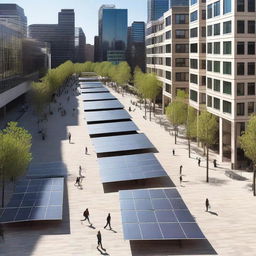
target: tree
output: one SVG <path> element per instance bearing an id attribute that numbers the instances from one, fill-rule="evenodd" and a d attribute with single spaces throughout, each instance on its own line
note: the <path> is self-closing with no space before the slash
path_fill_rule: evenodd
<path id="1" fill-rule="evenodd" d="M 256 163 L 256 115 L 253 115 L 248 122 L 245 132 L 239 137 L 240 144 L 242 149 L 243 149 L 245 154 L 248 158 L 252 160 L 253 164 L 253 195 L 256 196 L 255 180 L 256 178 L 256 167 L 255 169 Z"/>
<path id="2" fill-rule="evenodd" d="M 177 143 L 178 127 L 181 125 L 186 123 L 187 117 L 187 106 L 184 102 L 175 100 L 167 106 L 166 111 L 166 115 L 167 117 L 174 127 L 175 133 L 175 144 Z"/>
<path id="3" fill-rule="evenodd" d="M 198 124 L 198 137 L 199 139 L 207 149 L 206 169 L 206 182 L 209 182 L 209 146 L 210 146 L 215 143 L 216 139 L 216 134 L 218 129 L 218 125 L 216 116 L 213 115 L 205 110 L 203 111 L 202 111 L 199 117 Z"/>
<path id="4" fill-rule="evenodd" d="M 0 170 L 2 182 L 2 207 L 4 207 L 5 182 L 6 179 L 14 179 L 24 174 L 32 158 L 30 151 L 31 147 L 31 136 L 24 128 L 18 127 L 16 122 L 9 122 L 7 128 L 1 131 L 0 132 Z"/>
<path id="5" fill-rule="evenodd" d="M 191 139 L 196 138 L 197 134 L 197 114 L 196 109 L 190 106 L 188 106 L 187 113 L 187 120 L 185 126 L 186 124 L 186 135 L 188 142 L 188 149 L 189 159 L 190 157 L 191 147 L 190 145 Z"/>
<path id="6" fill-rule="evenodd" d="M 128 83 L 131 77 L 131 69 L 127 62 L 120 62 L 117 66 L 117 70 L 116 79 L 118 84 L 122 86 Z"/>

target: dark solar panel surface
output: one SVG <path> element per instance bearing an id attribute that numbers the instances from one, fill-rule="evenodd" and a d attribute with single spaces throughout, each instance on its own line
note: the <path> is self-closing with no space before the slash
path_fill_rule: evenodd
<path id="1" fill-rule="evenodd" d="M 80 88 L 82 89 L 97 88 L 105 88 L 101 82 L 86 82 L 84 83 L 80 83 Z"/>
<path id="2" fill-rule="evenodd" d="M 150 142 L 148 138 L 143 134 L 130 134 L 132 135 L 112 136 L 108 137 L 92 138 L 92 141 L 95 148 L 96 153 L 104 153 L 122 151 L 138 150 L 143 149 L 155 149 L 154 145 Z"/>
<path id="3" fill-rule="evenodd" d="M 37 178 L 56 177 L 62 177 L 67 175 L 67 170 L 66 165 L 62 162 L 49 162 L 45 163 L 35 163 L 30 165 L 26 176 L 30 178 Z"/>
<path id="4" fill-rule="evenodd" d="M 110 93 L 108 92 L 106 93 L 96 93 L 84 94 L 82 95 L 83 101 L 90 101 L 105 100 L 113 100 L 117 98 Z"/>
<path id="5" fill-rule="evenodd" d="M 126 132 L 135 131 L 139 130 L 137 126 L 131 121 L 127 121 L 125 122 L 117 122 L 111 123 L 95 124 L 87 125 L 88 131 L 90 136 L 91 135 L 104 134 L 113 133 Z"/>
<path id="6" fill-rule="evenodd" d="M 107 88 L 103 87 L 99 88 L 95 88 L 87 89 L 81 89 L 81 92 L 84 93 L 96 93 L 109 92 L 109 90 Z"/>
<path id="7" fill-rule="evenodd" d="M 3 210 L 3 212 L 0 218 L 0 222 L 3 223 L 43 220 L 61 220 L 62 218 L 63 199 L 64 185 L 64 178 L 50 178 L 48 179 L 25 179 L 20 181 L 16 184 L 15 191 L 12 196 L 11 199 L 7 205 Z"/>
<path id="8" fill-rule="evenodd" d="M 131 117 L 127 112 L 126 110 L 113 110 L 109 111 L 95 111 L 86 113 L 85 116 L 87 122 L 111 121 L 118 120 L 123 120 L 130 119 Z"/>
<path id="9" fill-rule="evenodd" d="M 104 101 L 104 100 L 102 101 L 92 101 L 84 102 L 84 111 L 102 110 L 113 109 L 122 109 L 125 107 L 117 100 L 110 100 Z"/>
<path id="10" fill-rule="evenodd" d="M 176 188 L 170 189 L 154 189 L 132 190 L 127 190 L 119 191 L 122 220 L 124 237 L 125 240 L 168 240 L 191 239 L 205 239 L 205 237 L 186 206 L 179 193 Z"/>
<path id="11" fill-rule="evenodd" d="M 123 181 L 154 178 L 165 176 L 167 176 L 167 174 L 155 156 L 151 153 L 147 153 L 145 154 L 141 154 L 129 155 L 110 157 L 98 158 L 99 163 L 100 167 L 100 172 L 102 183 L 114 182 Z"/>

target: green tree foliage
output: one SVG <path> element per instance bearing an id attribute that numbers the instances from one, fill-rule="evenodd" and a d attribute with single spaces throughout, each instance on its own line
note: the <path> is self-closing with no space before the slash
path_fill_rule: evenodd
<path id="1" fill-rule="evenodd" d="M 0 132 L 0 169 L 2 184 L 2 208 L 4 205 L 4 198 L 5 184 L 5 180 L 10 178 L 15 179 L 20 176 L 24 174 L 32 158 L 30 151 L 31 147 L 31 141 L 32 137 L 24 128 L 18 127 L 16 122 L 9 122 L 7 128 L 1 131 Z"/>
<path id="2" fill-rule="evenodd" d="M 256 193 L 255 183 L 256 175 L 256 167 L 255 169 L 256 163 L 256 115 L 253 115 L 248 122 L 245 132 L 243 132 L 242 136 L 239 137 L 240 144 L 242 149 L 243 149 L 246 156 L 253 161 L 253 194 L 255 197 Z"/>
<path id="3" fill-rule="evenodd" d="M 204 147 L 205 145 L 207 150 L 206 173 L 206 182 L 209 182 L 209 146 L 213 145 L 216 141 L 217 137 L 216 138 L 216 134 L 218 130 L 218 124 L 216 116 L 213 115 L 205 110 L 203 111 L 202 111 L 199 117 L 198 124 L 198 136 L 199 140 L 203 143 Z"/>
<path id="4" fill-rule="evenodd" d="M 177 143 L 177 139 L 178 131 L 179 126 L 185 124 L 187 120 L 187 106 L 184 102 L 176 100 L 173 101 L 173 102 L 169 104 L 169 105 L 166 109 L 166 115 L 168 119 L 172 124 L 174 126 L 175 132 L 175 144 Z"/>
<path id="5" fill-rule="evenodd" d="M 121 62 L 117 65 L 116 74 L 116 81 L 119 85 L 123 86 L 127 84 L 129 81 L 131 77 L 131 69 L 127 62 Z"/>

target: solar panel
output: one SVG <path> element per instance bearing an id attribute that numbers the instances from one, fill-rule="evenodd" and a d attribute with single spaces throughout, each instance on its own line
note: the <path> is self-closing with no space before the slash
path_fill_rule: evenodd
<path id="1" fill-rule="evenodd" d="M 97 76 L 92 76 L 94 77 L 79 77 L 79 81 L 98 81 L 99 80 Z"/>
<path id="2" fill-rule="evenodd" d="M 170 189 L 154 189 L 132 190 L 123 190 L 119 192 L 123 228 L 124 238 L 126 240 L 168 240 L 191 239 L 205 239 L 205 237 L 198 225 L 186 206 L 179 193 L 174 187 Z"/>
<path id="3" fill-rule="evenodd" d="M 26 221 L 53 220 L 61 220 L 62 218 L 63 199 L 64 185 L 64 178 L 51 178 L 47 179 L 26 179 L 19 181 L 16 185 L 15 191 L 12 196 L 11 199 L 7 205 L 3 210 L 3 212 L 0 218 L 0 223 L 22 222 Z"/>
<path id="4" fill-rule="evenodd" d="M 81 89 L 81 92 L 84 93 L 96 93 L 109 92 L 109 90 L 108 89 L 104 87 L 99 87 L 101 88 L 97 88 L 85 89 Z"/>
<path id="5" fill-rule="evenodd" d="M 117 122 L 111 123 L 95 124 L 87 125 L 88 131 L 91 136 L 95 135 L 106 134 L 118 133 L 123 132 L 130 132 L 139 130 L 137 126 L 131 121 L 127 121 L 125 122 Z"/>
<path id="6" fill-rule="evenodd" d="M 26 177 L 31 178 L 37 178 L 56 177 L 62 177 L 67 175 L 67 170 L 66 165 L 62 162 L 47 162 L 45 163 L 35 163 L 30 165 L 27 173 Z"/>
<path id="7" fill-rule="evenodd" d="M 113 100 L 117 98 L 110 93 L 108 92 L 106 93 L 96 93 L 84 94 L 82 95 L 83 101 L 91 101 L 108 100 Z"/>
<path id="8" fill-rule="evenodd" d="M 80 88 L 82 89 L 97 88 L 105 88 L 101 82 L 84 82 L 86 83 L 80 82 Z"/>
<path id="9" fill-rule="evenodd" d="M 129 155 L 110 157 L 99 158 L 100 174 L 102 183 L 115 182 L 131 180 L 147 179 L 160 177 L 167 176 L 167 174 L 155 156 L 151 153 L 147 153 L 145 154 L 139 154 Z"/>
<path id="10" fill-rule="evenodd" d="M 116 121 L 120 121 L 129 120 L 131 117 L 126 110 L 113 110 L 109 111 L 95 111 L 86 113 L 85 118 L 88 124 L 90 123 L 101 122 Z"/>
<path id="11" fill-rule="evenodd" d="M 90 101 L 84 102 L 84 111 L 104 110 L 122 109 L 125 107 L 117 100 L 108 100 L 106 101 Z"/>
<path id="12" fill-rule="evenodd" d="M 147 150 L 150 151 L 156 150 L 154 146 L 144 134 L 132 134 L 130 135 L 114 136 L 106 137 L 94 138 L 93 137 L 92 142 L 95 148 L 96 153 L 99 154 L 111 153 L 123 151 Z"/>

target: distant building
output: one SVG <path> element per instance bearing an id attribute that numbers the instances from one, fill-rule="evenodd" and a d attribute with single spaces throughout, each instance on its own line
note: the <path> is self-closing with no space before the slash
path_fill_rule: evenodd
<path id="1" fill-rule="evenodd" d="M 99 41 L 100 57 L 100 61 L 113 61 L 115 64 L 126 59 L 127 41 L 127 9 L 115 9 L 115 6 L 111 5 L 112 6 L 107 6 L 103 5 L 99 10 Z"/>
<path id="2" fill-rule="evenodd" d="M 169 7 L 169 1 L 171 0 L 148 0 L 148 22 L 158 20 L 162 15 L 163 17 L 164 12 L 168 11 Z"/>
<path id="3" fill-rule="evenodd" d="M 94 45 L 88 44 L 86 44 L 85 47 L 85 61 L 89 61 L 94 62 Z"/>
<path id="4" fill-rule="evenodd" d="M 85 52 L 86 38 L 84 33 L 82 29 L 83 28 L 77 27 L 75 29 L 75 57 L 74 62 L 81 63 L 85 62 Z"/>
<path id="5" fill-rule="evenodd" d="M 143 22 L 138 22 L 136 21 L 132 23 L 132 26 L 128 28 L 128 45 L 127 56 L 127 60 L 132 69 L 133 70 L 134 70 L 136 66 L 140 67 L 143 72 L 145 72 L 146 66 L 145 37 L 145 23 Z"/>
<path id="6" fill-rule="evenodd" d="M 58 24 L 34 24 L 29 26 L 29 36 L 40 41 L 46 42 L 50 44 L 51 48 L 51 62 L 53 68 L 58 66 L 68 60 L 75 61 L 75 15 L 73 9 L 63 9 L 58 15 Z"/>
<path id="7" fill-rule="evenodd" d="M 99 40 L 99 36 L 95 36 L 94 39 L 94 62 L 99 62 L 100 60 L 100 55 Z"/>

